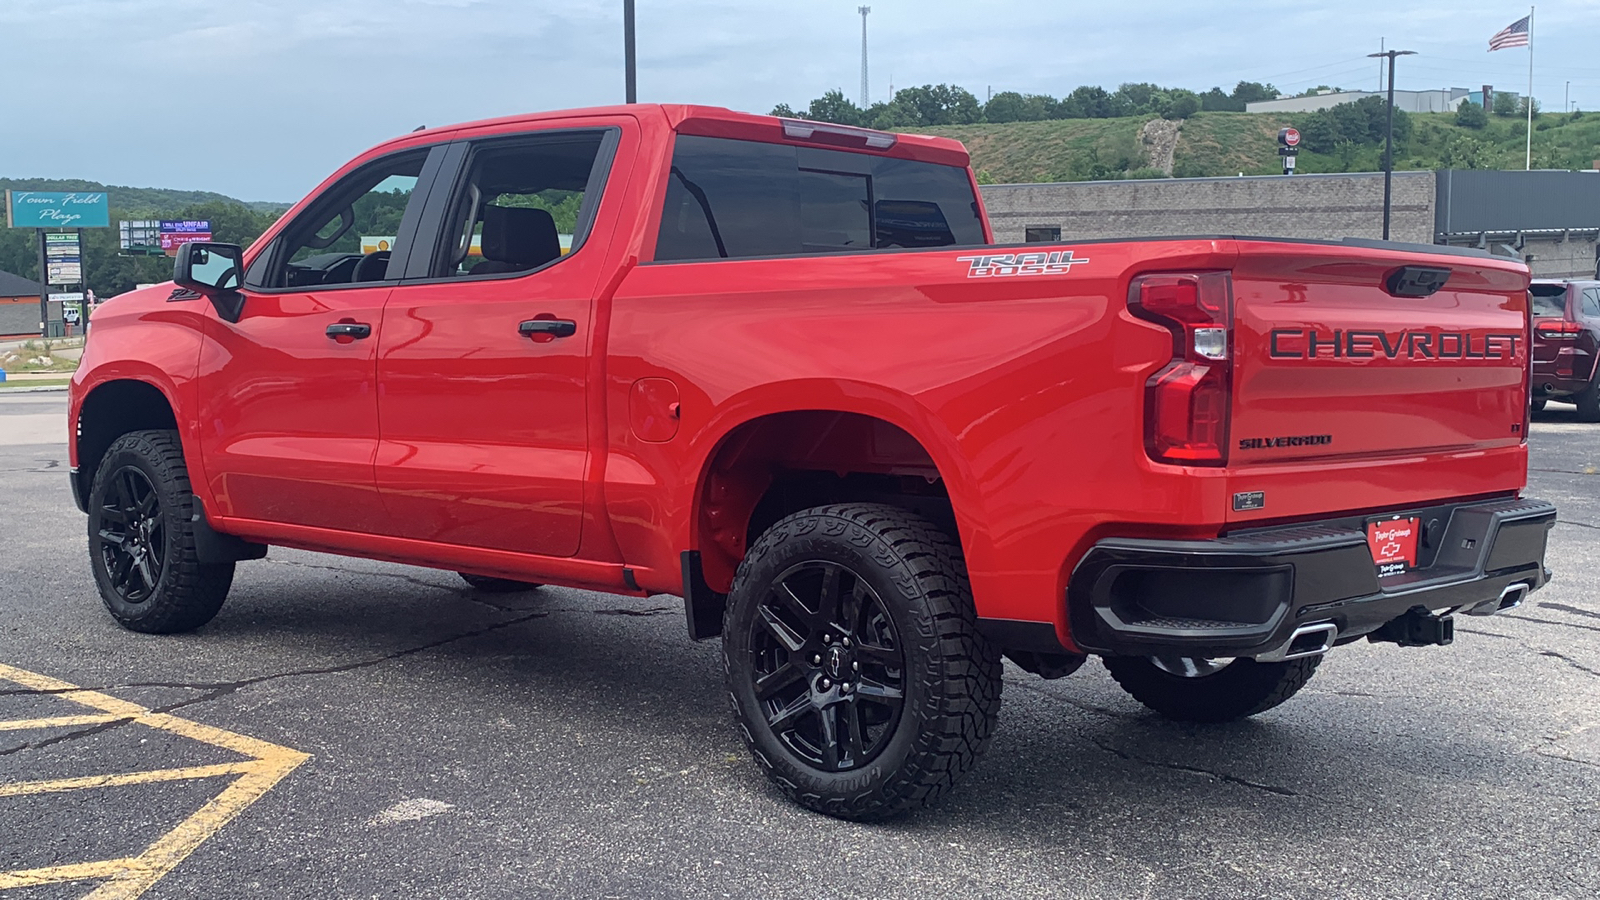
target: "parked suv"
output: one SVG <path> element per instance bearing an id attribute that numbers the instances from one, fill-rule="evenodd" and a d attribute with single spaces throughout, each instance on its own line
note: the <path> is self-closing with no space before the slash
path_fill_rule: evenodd
<path id="1" fill-rule="evenodd" d="M 1530 287 L 1533 339 L 1532 405 L 1535 410 L 1542 410 L 1548 400 L 1554 399 L 1577 404 L 1580 421 L 1600 422 L 1600 281 L 1542 281 L 1534 281 Z"/>
<path id="2" fill-rule="evenodd" d="M 89 558 L 104 605 L 127 629 L 171 633 L 204 625 L 224 602 L 237 562 L 263 556 L 271 544 L 456 570 L 483 591 L 557 584 L 624 593 L 682 595 L 691 638 L 722 637 L 727 692 L 754 760 L 794 801 L 835 816 L 878 819 L 946 795 L 989 743 L 1000 708 L 1002 655 L 1043 678 L 1067 676 L 1094 654 L 1138 701 L 1171 718 L 1216 723 L 1263 712 L 1295 694 L 1331 648 L 1362 639 L 1417 646 L 1451 642 L 1454 614 L 1490 615 L 1514 607 L 1548 578 L 1542 559 L 1555 507 L 1525 497 L 1529 273 L 1522 263 L 1438 246 L 1203 237 L 995 247 L 964 147 L 954 141 L 686 106 L 642 105 L 511 118 L 410 133 L 349 162 L 252 245 L 185 244 L 172 283 L 127 295 L 103 310 L 71 390 L 72 489 L 88 517 Z"/>

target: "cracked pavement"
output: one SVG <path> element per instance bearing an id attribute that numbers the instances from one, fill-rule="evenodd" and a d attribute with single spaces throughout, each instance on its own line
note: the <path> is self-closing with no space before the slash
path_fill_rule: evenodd
<path id="1" fill-rule="evenodd" d="M 1595 897 L 1600 889 L 1600 477 L 1600 426 L 1575 423 L 1570 406 L 1554 404 L 1534 422 L 1531 493 L 1561 506 L 1548 555 L 1557 580 L 1514 614 L 1460 621 L 1455 646 L 1417 649 L 1359 643 L 1334 652 L 1299 697 L 1249 722 L 1207 727 L 1169 723 L 1143 711 L 1093 662 L 1068 679 L 1046 682 L 1008 666 L 1000 730 L 982 763 L 942 807 L 880 826 L 853 826 L 804 812 L 779 799 L 749 761 L 731 723 L 716 645 L 688 643 L 675 597 L 628 598 L 555 588 L 520 594 L 477 594 L 449 573 L 275 549 L 267 560 L 242 564 L 228 603 L 213 623 L 190 636 L 152 637 L 121 631 L 102 610 L 87 571 L 83 527 L 65 486 L 65 449 L 40 416 L 63 415 L 62 393 L 0 399 L 0 661 L 313 755 L 144 895 L 153 898 L 260 897 L 1206 897 Z M 0 870 L 72 862 L 96 852 L 132 852 L 197 803 L 192 787 L 173 782 L 22 803 L 0 799 Z M 215 763 L 214 752 L 150 739 L 119 721 L 48 731 L 0 731 L 0 783 Z M 53 715 L 49 693 L 0 689 L 0 720 Z M 18 892 L 25 897 L 82 897 L 84 884 Z M 27 416 L 28 430 L 6 430 L 13 416 Z"/>

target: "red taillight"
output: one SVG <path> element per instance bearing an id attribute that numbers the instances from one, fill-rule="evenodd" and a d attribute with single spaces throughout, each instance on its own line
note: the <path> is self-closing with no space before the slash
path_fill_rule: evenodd
<path id="1" fill-rule="evenodd" d="M 1566 340 L 1576 339 L 1584 330 L 1583 326 L 1574 322 L 1557 321 L 1555 322 L 1546 322 L 1538 324 L 1535 329 L 1537 336 L 1545 339 Z"/>
<path id="2" fill-rule="evenodd" d="M 1145 442 L 1150 456 L 1158 461 L 1189 465 L 1221 466 L 1226 464 L 1231 401 L 1231 334 L 1232 308 L 1231 285 L 1227 272 L 1144 276 L 1133 280 L 1128 303 L 1133 314 L 1166 327 L 1174 334 L 1174 359 L 1146 382 Z"/>

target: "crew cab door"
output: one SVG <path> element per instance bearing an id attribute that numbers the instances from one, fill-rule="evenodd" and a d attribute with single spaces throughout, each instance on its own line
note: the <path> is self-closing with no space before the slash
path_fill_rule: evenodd
<path id="1" fill-rule="evenodd" d="M 591 307 L 607 273 L 604 240 L 587 246 L 620 129 L 591 125 L 457 142 L 450 151 L 456 164 L 438 179 L 406 280 L 387 299 L 377 370 L 381 432 L 376 478 L 397 535 L 433 542 L 565 557 L 578 552 L 589 451 L 587 402 L 589 360 L 597 341 Z"/>
<path id="2" fill-rule="evenodd" d="M 372 469 L 379 434 L 375 363 L 384 305 L 404 266 L 406 247 L 426 192 L 417 183 L 435 172 L 444 148 L 403 151 L 356 168 L 312 200 L 248 266 L 240 320 L 230 323 L 209 312 L 200 369 L 201 441 L 205 473 L 220 516 L 365 533 L 386 531 L 388 523 Z"/>

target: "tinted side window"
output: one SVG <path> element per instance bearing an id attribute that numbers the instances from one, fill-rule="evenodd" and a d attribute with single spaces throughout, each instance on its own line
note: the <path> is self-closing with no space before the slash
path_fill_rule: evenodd
<path id="1" fill-rule="evenodd" d="M 602 131 L 573 131 L 481 142 L 474 149 L 464 178 L 457 188 L 442 241 L 449 242 L 437 252 L 429 277 L 443 278 L 517 275 L 558 262 L 582 243 L 581 224 L 589 219 L 599 198 L 598 184 L 592 197 L 589 190 L 606 133 Z"/>
<path id="2" fill-rule="evenodd" d="M 965 169 L 840 151 L 695 136 L 678 136 L 655 254 L 660 261 L 794 255 L 880 248 L 942 246 L 983 243 L 983 228 Z"/>
<path id="3" fill-rule="evenodd" d="M 368 282 L 385 279 L 402 218 L 414 199 L 416 184 L 429 150 L 421 149 L 401 153 L 358 169 L 328 189 L 283 231 L 277 252 L 261 255 L 251 267 L 247 284 L 271 288 L 305 288 Z"/>
<path id="4" fill-rule="evenodd" d="M 1586 317 L 1600 319 L 1600 289 L 1590 288 L 1584 290 L 1582 294 L 1581 307 L 1582 314 Z"/>

